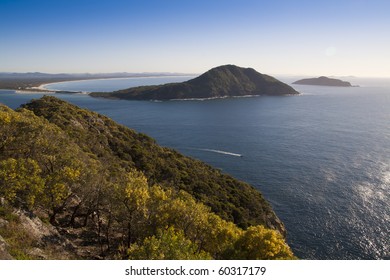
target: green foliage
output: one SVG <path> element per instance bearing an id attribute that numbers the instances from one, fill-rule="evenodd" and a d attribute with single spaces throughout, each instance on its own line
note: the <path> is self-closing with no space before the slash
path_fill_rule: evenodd
<path id="1" fill-rule="evenodd" d="M 128 251 L 129 259 L 160 260 L 204 260 L 211 259 L 211 256 L 207 253 L 199 249 L 194 243 L 187 239 L 182 231 L 176 231 L 172 226 L 167 229 L 158 231 L 157 236 L 147 237 L 140 245 L 136 244 L 131 245 Z"/>

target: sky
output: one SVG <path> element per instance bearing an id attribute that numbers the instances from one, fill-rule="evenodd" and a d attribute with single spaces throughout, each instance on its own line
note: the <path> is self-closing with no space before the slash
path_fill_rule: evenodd
<path id="1" fill-rule="evenodd" d="M 234 64 L 243 67 L 251 67 L 262 73 L 280 75 L 390 77 L 390 0 L 284 0 L 126 0 L 0 0 L 0 72 L 93 73 L 124 72 L 164 72 L 201 73 L 219 65 Z"/>

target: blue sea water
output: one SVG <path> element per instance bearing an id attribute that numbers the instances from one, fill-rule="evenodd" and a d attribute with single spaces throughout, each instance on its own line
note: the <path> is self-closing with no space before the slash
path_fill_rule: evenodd
<path id="1" fill-rule="evenodd" d="M 269 200 L 277 214 L 285 224 L 288 232 L 288 242 L 298 257 L 308 259 L 390 259 L 390 80 L 368 79 L 356 79 L 352 82 L 362 86 L 347 88 L 293 85 L 301 94 L 297 96 L 237 98 L 197 101 L 178 101 L 158 102 L 97 99 L 81 94 L 66 95 L 60 94 L 55 95 L 79 106 L 93 110 L 108 116 L 121 123 L 153 137 L 162 145 L 172 147 L 187 155 L 200 159 L 228 173 L 253 185 Z M 12 91 L 0 91 L 0 102 L 15 108 L 33 98 L 39 98 L 41 94 L 16 94 Z M 72 90 L 94 91 L 102 85 L 93 84 L 86 87 L 81 83 L 78 89 L 72 81 L 72 87 L 67 88 L 65 83 L 61 89 Z M 115 87 L 115 80 L 107 81 L 106 88 Z M 286 78 L 287 83 L 293 81 Z M 138 86 L 145 81 L 140 80 Z"/>

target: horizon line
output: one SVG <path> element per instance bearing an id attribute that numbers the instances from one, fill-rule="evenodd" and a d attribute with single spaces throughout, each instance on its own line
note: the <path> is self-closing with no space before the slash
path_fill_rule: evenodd
<path id="1" fill-rule="evenodd" d="M 21 72 L 13 71 L 0 71 L 0 74 L 34 74 L 57 75 L 109 75 L 120 74 L 125 75 L 123 74 L 136 75 L 164 75 L 169 76 L 173 75 L 188 76 L 200 75 L 208 71 L 195 73 L 186 72 L 181 72 L 159 71 L 155 71 L 147 72 L 149 71 L 135 72 L 118 71 L 108 72 L 52 72 L 30 71 Z M 337 75 L 339 74 L 330 74 L 326 75 L 322 74 L 304 74 L 296 73 L 292 74 L 280 73 L 268 73 L 260 72 L 263 74 L 275 76 L 294 77 L 317 77 L 324 76 L 328 77 L 351 78 L 390 78 L 390 76 L 385 76 L 363 75 L 343 74 Z"/>

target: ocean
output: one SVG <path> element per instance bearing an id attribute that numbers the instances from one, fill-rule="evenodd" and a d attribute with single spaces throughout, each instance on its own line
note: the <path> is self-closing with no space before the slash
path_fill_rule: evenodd
<path id="1" fill-rule="evenodd" d="M 390 259 L 390 79 L 369 79 L 347 78 L 353 83 L 361 86 L 349 88 L 291 85 L 302 94 L 295 96 L 232 98 L 211 100 L 173 101 L 164 102 L 111 100 L 94 98 L 81 94 L 55 94 L 60 98 L 82 107 L 101 113 L 124 125 L 154 137 L 160 145 L 174 148 L 184 154 L 204 161 L 221 170 L 249 183 L 262 192 L 284 224 L 288 232 L 288 242 L 297 256 L 304 259 Z M 104 80 L 72 82 L 48 85 L 50 89 L 90 91 L 120 90 L 126 80 Z M 13 91 L 2 90 L 0 94 L 0 102 L 14 108 L 34 98 L 39 98 L 43 94 L 17 94 Z M 129 86 L 180 81 L 190 77 L 160 77 L 154 79 L 132 78 Z M 285 77 L 282 81 L 289 83 L 295 78 Z"/>

